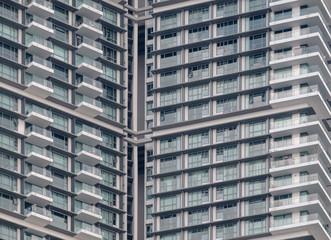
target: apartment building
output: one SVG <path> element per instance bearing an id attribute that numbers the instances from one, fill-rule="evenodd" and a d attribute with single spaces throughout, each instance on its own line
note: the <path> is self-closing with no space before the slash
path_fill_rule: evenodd
<path id="1" fill-rule="evenodd" d="M 331 127 L 330 89 L 331 37 L 331 0 L 180 0 L 153 1 L 147 0 L 0 0 L 0 180 L 0 239 L 13 240 L 195 240 L 251 239 L 272 240 L 288 239 L 303 240 L 331 240 L 331 235 Z"/>

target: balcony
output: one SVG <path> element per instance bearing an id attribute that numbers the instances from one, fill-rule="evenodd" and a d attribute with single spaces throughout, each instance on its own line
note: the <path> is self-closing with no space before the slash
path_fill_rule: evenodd
<path id="1" fill-rule="evenodd" d="M 43 206 L 43 207 L 52 203 L 53 202 L 52 195 L 50 191 L 40 187 L 34 185 L 26 184 L 25 192 L 26 196 L 26 197 L 25 201 L 33 204 L 37 204 L 39 206 Z"/>
<path id="2" fill-rule="evenodd" d="M 75 134 L 77 135 L 77 139 L 76 140 L 83 143 L 91 146 L 95 146 L 101 143 L 102 142 L 101 131 L 87 125 L 82 124 L 78 126 L 76 124 L 75 129 Z"/>
<path id="3" fill-rule="evenodd" d="M 331 218 L 331 214 L 330 210 L 328 206 L 325 202 L 319 195 L 315 193 L 316 194 L 311 194 L 303 196 L 278 200 L 272 201 L 270 206 L 269 211 L 274 215 L 284 214 L 289 212 L 298 212 L 304 210 L 311 212 L 316 212 L 327 219 L 327 218 Z"/>
<path id="4" fill-rule="evenodd" d="M 47 146 L 52 144 L 53 142 L 52 136 L 50 131 L 39 127 L 34 125 L 31 125 L 25 129 L 26 141 L 27 142 L 31 144 L 36 145 L 43 148 Z"/>
<path id="5" fill-rule="evenodd" d="M 88 165 L 93 166 L 99 163 L 103 160 L 101 156 L 101 152 L 100 150 L 90 146 L 83 144 L 77 144 L 76 147 L 76 153 L 77 155 L 76 160 L 83 163 Z"/>
<path id="6" fill-rule="evenodd" d="M 78 220 L 80 220 L 86 222 L 90 224 L 93 224 L 97 222 L 102 220 L 101 212 L 100 208 L 98 208 L 96 207 L 85 203 L 79 202 L 76 201 L 75 206 L 75 212 L 77 215 L 75 219 Z M 76 204 L 79 203 L 81 204 Z"/>
<path id="7" fill-rule="evenodd" d="M 27 164 L 24 170 L 26 177 L 25 181 L 32 184 L 42 187 L 52 184 L 53 180 L 51 176 L 51 172 L 50 171 L 46 169 L 35 165 Z"/>
<path id="8" fill-rule="evenodd" d="M 27 68 L 26 71 L 28 73 L 39 76 L 41 78 L 46 78 L 54 73 L 54 71 L 52 68 L 52 64 L 51 62 L 37 56 L 33 55 L 27 57 L 25 63 Z"/>
<path id="9" fill-rule="evenodd" d="M 90 58 L 95 59 L 99 57 L 103 54 L 102 47 L 101 43 L 95 41 L 86 37 L 79 37 L 78 39 L 77 37 L 77 42 L 78 50 L 75 52 L 78 54 L 90 57 Z"/>
<path id="10" fill-rule="evenodd" d="M 51 223 L 52 223 L 53 220 L 50 211 L 42 207 L 40 207 L 36 205 L 33 205 L 25 209 L 24 210 L 24 214 L 26 217 L 25 221 L 35 224 L 36 224 L 39 226 L 43 227 Z"/>
<path id="11" fill-rule="evenodd" d="M 87 76 L 94 79 L 101 75 L 103 72 L 101 63 L 96 61 L 91 58 L 85 56 L 77 55 L 76 56 L 76 65 L 78 69 L 76 71 L 78 74 Z"/>
<path id="12" fill-rule="evenodd" d="M 89 204 L 94 204 L 102 200 L 101 191 L 100 189 L 90 185 L 83 183 L 77 184 L 77 181 L 75 185 L 76 190 L 77 191 L 75 191 L 77 195 L 75 199 Z"/>
<path id="13" fill-rule="evenodd" d="M 330 229 L 327 224 L 323 224 L 327 221 L 324 221 L 319 214 L 315 213 L 316 214 L 311 214 L 303 216 L 293 217 L 290 219 L 283 220 L 282 222 L 276 221 L 272 218 L 270 229 L 269 229 L 272 235 L 290 233 L 297 232 L 295 233 L 304 232 L 310 232 L 305 234 L 312 235 L 314 239 L 323 240 L 329 240 L 331 236 Z"/>
<path id="14" fill-rule="evenodd" d="M 49 37 L 54 34 L 54 30 L 52 28 L 52 23 L 42 18 L 35 15 L 27 15 L 26 21 L 27 25 L 28 28 L 27 28 L 26 32 L 32 35 L 37 35 L 45 39 Z"/>
<path id="15" fill-rule="evenodd" d="M 38 36 L 34 36 L 32 35 L 26 34 L 26 42 L 27 48 L 26 52 L 32 55 L 36 55 L 42 58 L 46 58 L 50 56 L 50 55 L 54 53 L 53 46 L 52 42 L 49 41 L 42 38 Z"/>
<path id="16" fill-rule="evenodd" d="M 97 240 L 101 240 L 102 238 L 101 232 L 100 228 L 96 227 L 96 226 L 81 222 L 80 226 L 77 226 L 75 223 L 75 228 L 76 236 L 74 236 L 78 239 L 85 240 L 90 240 L 92 239 Z"/>
<path id="17" fill-rule="evenodd" d="M 77 106 L 76 111 L 82 113 L 83 113 L 89 116 L 94 117 L 103 113 L 103 108 L 102 110 L 101 102 L 92 98 L 88 97 L 84 95 L 80 95 L 76 94 L 75 105 Z"/>
<path id="18" fill-rule="evenodd" d="M 329 92 L 322 88 L 320 88 L 316 85 L 311 86 L 303 87 L 288 90 L 280 92 L 271 92 L 271 98 L 270 103 L 273 108 L 277 107 L 281 107 L 305 103 L 314 108 L 314 109 L 317 114 L 322 119 L 327 118 L 331 115 L 330 106 L 326 101 L 326 99 L 329 99 Z"/>
<path id="19" fill-rule="evenodd" d="M 94 167 L 81 163 L 75 165 L 75 172 L 77 175 L 75 179 L 81 182 L 82 182 L 86 183 L 90 185 L 94 185 L 101 181 L 102 181 L 101 173 L 100 169 Z"/>
<path id="20" fill-rule="evenodd" d="M 44 0 L 26 0 L 26 2 L 27 8 L 26 13 L 33 15 L 36 15 L 42 18 L 46 19 L 50 17 L 50 16 L 54 14 L 53 5 L 52 3 Z"/>
<path id="21" fill-rule="evenodd" d="M 101 82 L 95 80 L 91 78 L 83 76 L 83 77 L 76 78 L 76 79 L 75 83 L 77 88 L 76 91 L 76 92 L 89 97 L 94 98 L 98 97 L 99 96 L 103 93 L 102 85 Z"/>
<path id="22" fill-rule="evenodd" d="M 76 22 L 76 26 L 78 29 L 76 32 L 77 34 L 85 36 L 93 40 L 95 40 L 103 35 L 102 26 L 101 24 L 86 18 L 79 18 Z"/>
<path id="23" fill-rule="evenodd" d="M 27 118 L 24 120 L 28 123 L 44 128 L 52 124 L 53 123 L 52 112 L 43 108 L 39 107 L 35 105 L 31 105 L 31 107 L 26 107 L 25 115 L 26 113 Z"/>
<path id="24" fill-rule="evenodd" d="M 45 167 L 52 163 L 53 161 L 52 157 L 51 156 L 51 152 L 47 150 L 40 147 L 34 145 L 26 144 L 25 147 L 25 154 L 27 157 L 25 160 L 25 162 L 36 165 L 40 167 Z"/>
<path id="25" fill-rule="evenodd" d="M 43 78 L 33 75 L 26 73 L 25 82 L 26 87 L 25 91 L 41 98 L 46 98 L 52 94 L 53 94 L 54 91 L 52 87 L 52 82 Z"/>
<path id="26" fill-rule="evenodd" d="M 95 2 L 91 0 L 76 0 L 76 8 L 79 10 L 75 13 L 81 16 L 86 17 L 95 21 L 100 18 L 103 14 L 102 8 L 101 4 Z"/>

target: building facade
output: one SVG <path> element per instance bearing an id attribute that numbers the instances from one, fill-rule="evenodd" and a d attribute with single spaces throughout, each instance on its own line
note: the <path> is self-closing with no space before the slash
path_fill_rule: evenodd
<path id="1" fill-rule="evenodd" d="M 247 239 L 276 240 L 284 239 L 309 240 L 331 240 L 331 235 L 331 109 L 330 105 L 331 21 L 331 2 L 327 0 L 180 0 L 127 0 L 0 0 L 0 180 L 0 240 L 202 240 Z"/>

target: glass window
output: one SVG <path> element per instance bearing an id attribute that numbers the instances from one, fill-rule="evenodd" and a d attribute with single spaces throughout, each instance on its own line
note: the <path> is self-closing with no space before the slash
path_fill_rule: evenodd
<path id="1" fill-rule="evenodd" d="M 249 123 L 246 126 L 246 137 L 254 137 L 266 134 L 266 122 L 265 120 L 257 122 Z"/>
<path id="2" fill-rule="evenodd" d="M 62 61 L 68 63 L 68 50 L 56 45 L 53 45 L 54 52 L 53 57 Z"/>
<path id="3" fill-rule="evenodd" d="M 104 38 L 112 43 L 117 44 L 117 32 L 113 30 L 110 28 L 103 26 L 103 36 Z"/>
<path id="4" fill-rule="evenodd" d="M 160 20 L 160 30 L 163 30 L 180 26 L 181 15 L 179 14 L 169 14 L 171 15 L 162 16 Z"/>
<path id="5" fill-rule="evenodd" d="M 188 233 L 188 240 L 209 240 L 209 228 L 207 227 L 203 228 L 196 228 L 192 230 L 189 230 Z"/>
<path id="6" fill-rule="evenodd" d="M 1 238 L 6 239 L 17 239 L 17 229 L 11 226 L 7 225 L 3 223 L 0 223 L 0 234 Z"/>
<path id="7" fill-rule="evenodd" d="M 5 127 L 3 128 L 10 129 L 16 131 L 18 130 L 18 119 L 4 113 L 0 112 L 0 126 Z"/>
<path id="8" fill-rule="evenodd" d="M 246 157 L 251 157 L 260 155 L 264 155 L 266 152 L 267 151 L 266 146 L 266 140 L 259 140 L 257 141 L 251 142 L 246 144 Z"/>
<path id="9" fill-rule="evenodd" d="M 221 239 L 229 239 L 238 237 L 238 228 L 237 223 L 225 223 L 227 224 L 218 225 L 216 228 L 216 238 Z"/>
<path id="10" fill-rule="evenodd" d="M 52 205 L 60 208 L 63 209 L 67 210 L 68 208 L 68 197 L 60 193 L 56 192 L 52 192 L 53 201 Z"/>
<path id="11" fill-rule="evenodd" d="M 188 107 L 188 120 L 192 120 L 201 118 L 209 115 L 209 103 L 203 103 L 205 104 L 200 104 L 192 105 Z"/>
<path id="12" fill-rule="evenodd" d="M 209 132 L 207 131 L 205 132 L 194 134 L 192 134 L 188 136 L 188 147 L 189 149 L 194 148 L 200 147 L 205 145 L 209 144 Z"/>
<path id="13" fill-rule="evenodd" d="M 218 186 L 216 189 L 216 200 L 228 200 L 237 198 L 237 190 L 238 192 L 237 184 L 232 184 L 228 185 Z"/>
<path id="14" fill-rule="evenodd" d="M 103 164 L 109 167 L 113 168 L 117 168 L 117 159 L 115 155 L 114 154 L 102 151 L 101 154 L 101 155 L 103 159 L 104 160 L 100 163 Z"/>
<path id="15" fill-rule="evenodd" d="M 63 101 L 66 102 L 68 102 L 68 88 L 62 86 L 57 84 L 53 83 L 53 89 L 54 91 L 52 95 L 53 97 Z"/>
<path id="16" fill-rule="evenodd" d="M 238 11 L 237 0 L 232 0 L 230 1 L 229 1 L 217 4 L 217 9 L 216 16 L 219 17 L 224 17 L 234 15 L 238 13 Z"/>
<path id="17" fill-rule="evenodd" d="M 192 10 L 189 10 L 189 17 L 188 22 L 189 20 L 189 24 L 192 24 L 196 23 L 209 19 L 209 7 L 204 7 L 196 9 Z"/>
<path id="18" fill-rule="evenodd" d="M 111 206 L 116 206 L 116 194 L 105 190 L 101 189 L 102 201 L 100 201 L 104 204 Z"/>
<path id="19" fill-rule="evenodd" d="M 163 140 L 160 141 L 160 152 L 161 154 L 170 152 L 179 151 L 180 149 L 180 137 L 174 137 L 174 138 Z"/>
<path id="20" fill-rule="evenodd" d="M 250 196 L 262 194 L 266 192 L 266 179 L 259 179 L 255 180 L 252 180 L 248 182 L 244 183 L 246 184 L 246 196 Z"/>
<path id="21" fill-rule="evenodd" d="M 188 195 L 188 206 L 195 206 L 210 202 L 209 201 L 209 190 L 207 189 L 203 189 L 205 190 L 201 190 L 193 192 L 189 192 Z"/>
<path id="22" fill-rule="evenodd" d="M 172 157 L 164 158 L 160 160 L 160 173 L 171 172 L 171 171 L 175 171 L 180 169 L 180 157 L 178 156 L 174 157 Z"/>
<path id="23" fill-rule="evenodd" d="M 253 199 L 245 202 L 245 216 L 255 215 L 265 213 L 266 211 L 266 199 L 264 198 L 256 198 L 258 199 Z"/>
<path id="24" fill-rule="evenodd" d="M 237 145 L 236 145 L 225 146 L 227 147 L 218 148 L 216 151 L 216 161 L 224 162 L 229 161 L 235 160 L 238 159 L 238 154 Z"/>
<path id="25" fill-rule="evenodd" d="M 0 151 L 0 166 L 6 169 L 14 171 L 18 171 L 17 158 L 4 153 L 1 153 Z"/>
<path id="26" fill-rule="evenodd" d="M 217 24 L 217 36 L 223 36 L 235 34 L 238 32 L 238 25 L 237 20 L 232 20 L 230 21 L 229 21 Z"/>
<path id="27" fill-rule="evenodd" d="M 11 191 L 17 191 L 17 178 L 13 177 L 3 173 L 0 173 L 0 182 L 2 183 L 1 187 Z"/>
<path id="28" fill-rule="evenodd" d="M 113 187 L 117 187 L 116 175 L 106 171 L 102 170 L 101 173 L 102 178 L 102 182 L 101 183 L 108 186 Z"/>
<path id="29" fill-rule="evenodd" d="M 102 18 L 115 25 L 117 25 L 117 13 L 114 11 L 110 9 L 106 8 L 103 5 L 103 14 Z"/>
<path id="30" fill-rule="evenodd" d="M 175 104 L 181 102 L 181 89 L 176 89 L 178 90 L 171 90 L 163 92 L 160 93 L 160 106 L 165 106 Z"/>
<path id="31" fill-rule="evenodd" d="M 223 220 L 236 218 L 238 215 L 238 210 L 237 203 L 227 203 L 229 204 L 220 205 L 222 206 L 217 206 L 216 211 L 216 219 L 218 219 Z"/>
<path id="32" fill-rule="evenodd" d="M 0 63 L 0 76 L 15 82 L 18 82 L 18 69 L 14 67 L 12 67 L 4 63 Z"/>
<path id="33" fill-rule="evenodd" d="M 6 38 L 15 42 L 18 42 L 18 29 L 5 24 L 5 23 L 0 22 L 0 35 L 5 38 Z"/>
<path id="34" fill-rule="evenodd" d="M 64 42 L 68 43 L 69 41 L 69 31 L 66 29 L 56 25 L 53 25 L 54 33 L 54 37 Z"/>
<path id="35" fill-rule="evenodd" d="M 245 225 L 245 229 L 246 235 L 250 235 L 257 234 L 261 233 L 266 232 L 266 219 L 264 218 L 254 218 L 256 219 L 251 219 L 246 221 Z"/>
<path id="36" fill-rule="evenodd" d="M 238 110 L 238 104 L 237 106 L 238 100 L 237 102 L 237 97 L 230 97 L 232 98 L 227 98 L 219 100 L 217 100 L 216 111 L 218 113 L 224 113 L 224 114 L 233 112 Z"/>
<path id="37" fill-rule="evenodd" d="M 251 74 L 247 76 L 246 77 L 246 89 L 251 89 L 265 86 L 266 84 L 266 72 L 262 73 Z"/>
<path id="38" fill-rule="evenodd" d="M 201 224 L 209 221 L 209 212 L 208 208 L 203 208 L 205 209 L 201 209 L 190 211 L 188 213 L 188 224 L 189 226 Z"/>
<path id="39" fill-rule="evenodd" d="M 55 113 L 53 113 L 52 116 L 53 120 L 53 124 L 51 124 L 55 127 L 64 131 L 68 131 L 68 118 L 59 114 Z"/>
<path id="40" fill-rule="evenodd" d="M 117 121 L 117 108 L 105 103 L 102 103 L 103 112 L 102 115 L 107 118 L 114 121 Z"/>
<path id="41" fill-rule="evenodd" d="M 266 160 L 262 159 L 258 160 L 251 161 L 246 163 L 246 176 L 252 176 L 261 175 L 266 173 Z"/>
<path id="42" fill-rule="evenodd" d="M 106 79 L 116 83 L 117 81 L 117 71 L 114 69 L 110 67 L 103 65 L 103 73 L 102 77 Z"/>
<path id="43" fill-rule="evenodd" d="M 227 181 L 232 180 L 238 178 L 238 171 L 237 164 L 232 164 L 234 165 L 229 165 L 222 167 L 220 167 L 216 168 L 216 180 L 219 181 Z"/>
<path id="44" fill-rule="evenodd" d="M 57 154 L 59 153 L 52 152 L 52 157 L 53 161 L 52 165 L 56 167 L 60 168 L 67 171 L 68 169 L 68 157 L 63 155 Z"/>
<path id="45" fill-rule="evenodd" d="M 17 151 L 18 149 L 18 138 L 15 137 L 10 134 L 4 133 L 5 132 L 0 132 L 0 146 L 4 148 L 8 149 L 12 151 Z"/>
<path id="46" fill-rule="evenodd" d="M 209 38 L 209 26 L 203 26 L 205 27 L 200 27 L 193 29 L 189 29 L 188 38 L 188 43 L 191 43 L 204 40 Z"/>
<path id="47" fill-rule="evenodd" d="M 190 172 L 188 175 L 188 187 L 192 187 L 199 186 L 203 184 L 205 184 L 209 182 L 209 170 L 207 169 L 205 170 L 193 172 Z"/>
<path id="48" fill-rule="evenodd" d="M 67 230 L 68 230 L 68 216 L 65 215 L 57 212 L 51 211 L 53 222 L 52 221 L 51 225 Z"/>
<path id="49" fill-rule="evenodd" d="M 188 167 L 191 168 L 201 166 L 209 163 L 209 152 L 207 151 L 199 151 L 201 152 L 190 153 L 188 156 Z"/>
<path id="50" fill-rule="evenodd" d="M 180 207 L 180 195 L 172 195 L 170 196 L 166 196 L 160 197 L 160 211 L 166 211 L 175 209 Z"/>
<path id="51" fill-rule="evenodd" d="M 108 230 L 101 228 L 101 230 L 102 240 L 116 240 L 116 233 L 109 230 Z"/>
<path id="52" fill-rule="evenodd" d="M 216 132 L 216 141 L 219 142 L 225 142 L 237 140 L 239 136 L 239 130 L 237 126 L 229 126 L 231 127 L 226 127 L 217 129 Z"/>
<path id="53" fill-rule="evenodd" d="M 202 85 L 196 85 L 188 88 L 188 100 L 190 101 L 200 99 L 204 97 L 210 96 L 209 95 L 209 86 L 208 84 L 204 84 Z"/>
<path id="54" fill-rule="evenodd" d="M 112 226 L 116 226 L 116 213 L 114 213 L 110 211 L 103 209 L 101 209 L 102 220 L 101 221 L 102 223 Z"/>
<path id="55" fill-rule="evenodd" d="M 0 91 L 0 106 L 4 108 L 8 109 L 12 111 L 18 111 L 18 99 L 16 97 L 10 96 L 4 93 L 1 93 Z"/>

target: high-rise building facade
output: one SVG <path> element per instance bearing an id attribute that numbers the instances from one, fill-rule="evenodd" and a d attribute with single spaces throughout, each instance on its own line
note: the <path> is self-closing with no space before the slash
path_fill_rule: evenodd
<path id="1" fill-rule="evenodd" d="M 330 104 L 331 54 L 331 4 L 330 0 L 131 0 L 0 0 L 0 180 L 0 239 L 13 240 L 221 240 L 229 239 L 294 240 L 331 240 L 331 108 Z"/>

